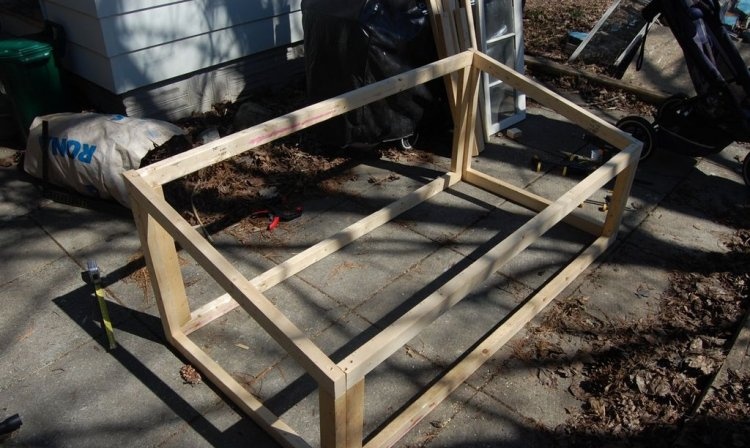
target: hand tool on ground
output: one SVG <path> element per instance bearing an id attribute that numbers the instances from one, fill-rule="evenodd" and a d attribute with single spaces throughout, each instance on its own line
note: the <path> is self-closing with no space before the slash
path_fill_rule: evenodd
<path id="1" fill-rule="evenodd" d="M 611 195 L 606 195 L 604 201 L 599 201 L 591 199 L 587 199 L 583 202 L 590 204 L 599 206 L 598 210 L 604 212 L 608 211 L 610 202 L 611 202 Z"/>
<path id="2" fill-rule="evenodd" d="M 16 415 L 11 416 L 0 422 L 0 436 L 12 433 L 21 427 L 22 423 L 21 419 L 19 414 L 14 414 Z"/>
<path id="3" fill-rule="evenodd" d="M 264 216 L 268 216 L 270 222 L 267 228 L 270 231 L 274 230 L 278 226 L 281 221 L 286 222 L 291 221 L 302 215 L 302 207 L 300 206 L 293 209 L 284 209 L 274 205 L 270 205 L 265 209 L 259 210 L 251 213 L 250 217 Z"/>
<path id="4" fill-rule="evenodd" d="M 562 176 L 566 176 L 570 173 L 574 173 L 582 175 L 588 174 L 600 166 L 601 162 L 587 157 L 567 152 L 561 152 L 561 158 L 564 160 L 557 162 L 550 162 L 550 166 L 562 168 L 561 169 Z M 535 172 L 541 172 L 543 168 L 542 164 L 547 162 L 541 159 L 538 155 L 533 155 L 531 161 L 532 167 Z"/>
<path id="5" fill-rule="evenodd" d="M 102 318 L 102 322 L 107 338 L 110 350 L 116 348 L 116 344 L 112 325 L 105 299 L 104 292 L 102 287 L 100 270 L 97 264 L 94 260 L 87 260 L 87 272 L 94 287 Z"/>

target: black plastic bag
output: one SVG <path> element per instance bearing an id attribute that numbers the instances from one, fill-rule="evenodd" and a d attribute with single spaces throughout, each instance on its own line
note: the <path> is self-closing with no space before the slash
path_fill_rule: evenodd
<path id="1" fill-rule="evenodd" d="M 427 7 L 424 3 L 411 0 L 303 0 L 302 5 L 308 97 L 313 101 L 326 99 L 429 63 L 437 59 L 434 41 L 430 27 Z M 445 93 L 441 84 L 429 83 L 376 102 L 328 121 L 316 127 L 318 139 L 342 147 L 372 146 L 382 142 L 402 139 L 415 134 L 421 125 L 438 117 L 445 102 Z"/>

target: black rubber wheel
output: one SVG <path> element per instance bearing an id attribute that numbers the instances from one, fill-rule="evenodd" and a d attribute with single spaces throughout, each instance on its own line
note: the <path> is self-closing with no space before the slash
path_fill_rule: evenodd
<path id="1" fill-rule="evenodd" d="M 664 119 L 668 120 L 675 117 L 677 113 L 677 109 L 684 104 L 688 97 L 683 94 L 678 94 L 669 97 L 660 104 L 657 111 L 656 116 L 656 122 L 659 123 Z"/>
<path id="2" fill-rule="evenodd" d="M 403 138 L 399 140 L 399 145 L 402 150 L 410 150 L 414 149 L 414 145 L 415 145 L 419 137 L 419 133 L 416 133 L 409 136 Z"/>
<path id="3" fill-rule="evenodd" d="M 742 166 L 742 175 L 745 183 L 749 188 L 750 186 L 750 153 L 748 153 L 744 159 Z"/>
<path id="4" fill-rule="evenodd" d="M 626 116 L 618 121 L 615 126 L 625 132 L 630 134 L 635 138 L 643 143 L 643 147 L 639 161 L 643 161 L 652 156 L 656 148 L 656 132 L 652 124 L 647 120 L 639 116 Z"/>

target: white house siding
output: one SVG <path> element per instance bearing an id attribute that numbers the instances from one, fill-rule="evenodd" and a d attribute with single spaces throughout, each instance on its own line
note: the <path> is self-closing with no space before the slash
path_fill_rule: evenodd
<path id="1" fill-rule="evenodd" d="M 287 47 L 303 39 L 301 20 L 300 0 L 189 0 L 177 1 L 155 0 L 43 0 L 44 13 L 48 19 L 64 26 L 69 44 L 64 62 L 72 72 L 116 94 L 121 94 L 231 62 L 278 47 Z"/>

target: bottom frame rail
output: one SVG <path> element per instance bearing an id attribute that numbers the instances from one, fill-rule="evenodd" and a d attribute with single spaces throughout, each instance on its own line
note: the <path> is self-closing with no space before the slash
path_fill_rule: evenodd
<path id="1" fill-rule="evenodd" d="M 283 446 L 289 448 L 312 448 L 301 436 L 267 408 L 238 382 L 204 351 L 183 334 L 176 334 L 174 338 L 174 346 L 202 373 L 243 411 L 248 416 L 267 433 Z"/>
<path id="2" fill-rule="evenodd" d="M 448 172 L 433 180 L 400 199 L 395 201 L 289 259 L 252 279 L 250 283 L 261 292 L 265 291 L 329 255 L 337 251 L 407 211 L 451 187 L 460 181 L 460 174 L 452 172 Z M 191 313 L 191 318 L 181 329 L 187 335 L 197 330 L 240 306 L 229 294 L 224 294 L 213 301 L 197 309 Z"/>
<path id="3" fill-rule="evenodd" d="M 519 331 L 536 316 L 600 256 L 608 249 L 615 239 L 606 237 L 599 237 L 564 268 L 533 296 L 517 308 L 493 330 L 481 340 L 435 383 L 421 394 L 417 399 L 377 433 L 365 444 L 364 448 L 381 448 L 393 446 L 407 433 L 431 412 L 501 348 Z"/>
<path id="4" fill-rule="evenodd" d="M 469 168 L 464 175 L 463 180 L 467 183 L 499 196 L 528 209 L 538 213 L 551 204 L 553 201 L 534 194 L 521 188 L 476 170 Z M 563 219 L 564 222 L 582 231 L 594 236 L 598 236 L 602 234 L 603 222 L 575 210 Z"/>

